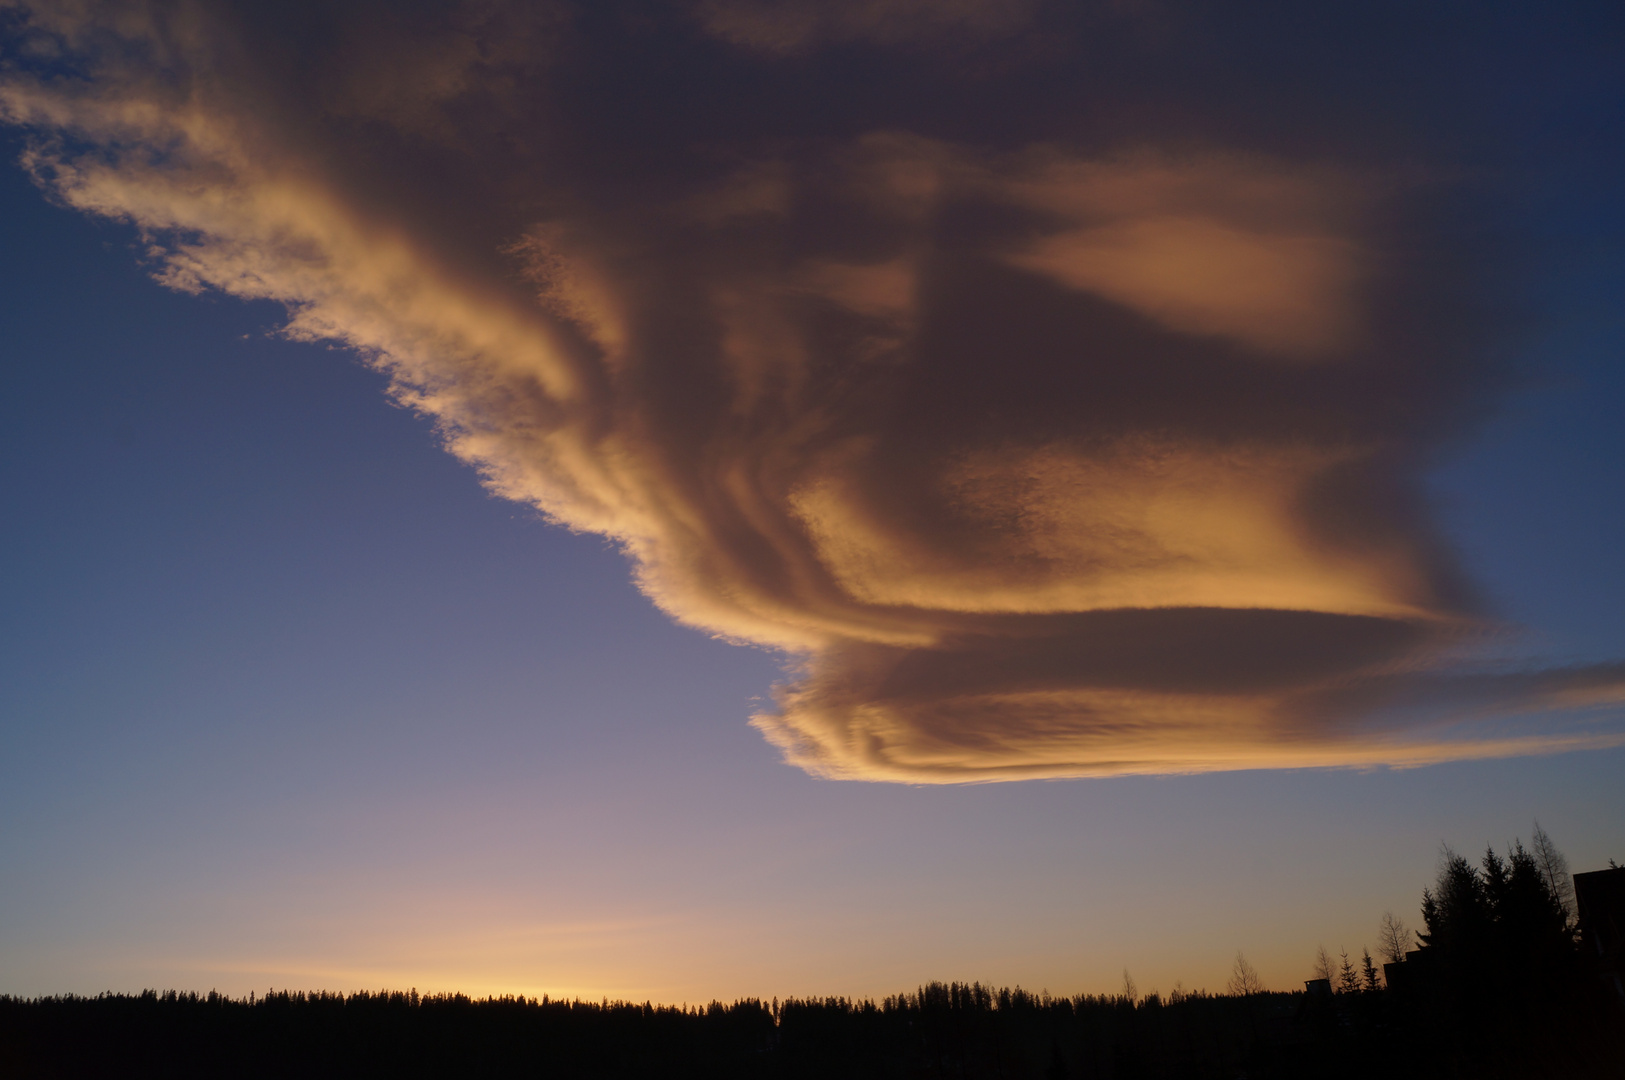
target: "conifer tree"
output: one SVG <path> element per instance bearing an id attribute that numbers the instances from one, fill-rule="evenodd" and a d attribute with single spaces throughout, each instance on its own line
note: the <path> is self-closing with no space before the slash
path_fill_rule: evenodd
<path id="1" fill-rule="evenodd" d="M 1342 993 L 1356 993 L 1360 988 L 1359 979 L 1345 947 L 1340 952 L 1341 960 L 1338 990 Z"/>
<path id="2" fill-rule="evenodd" d="M 1427 947 L 1450 950 L 1457 948 L 1470 949 L 1482 941 L 1490 924 L 1489 902 L 1480 872 L 1463 857 L 1446 847 L 1443 852 L 1443 864 L 1434 890 L 1424 890 L 1422 909 L 1424 930 L 1417 935 Z"/>
<path id="3" fill-rule="evenodd" d="M 1490 909 L 1491 917 L 1495 917 L 1496 909 L 1501 902 L 1507 890 L 1510 867 L 1494 852 L 1493 847 L 1487 847 L 1481 865 L 1481 871 L 1485 897 Z"/>
<path id="4" fill-rule="evenodd" d="M 1363 948 L 1362 965 L 1362 972 L 1364 983 L 1364 990 L 1369 991 L 1375 991 L 1380 988 L 1379 975 L 1368 948 Z"/>

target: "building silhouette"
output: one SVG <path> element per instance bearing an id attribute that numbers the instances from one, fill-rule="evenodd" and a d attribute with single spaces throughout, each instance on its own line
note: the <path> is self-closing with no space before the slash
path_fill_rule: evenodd
<path id="1" fill-rule="evenodd" d="M 1625 1009 L 1625 868 L 1618 867 L 1573 875 L 1573 880 L 1583 953 L 1601 981 L 1610 988 L 1617 1003 Z"/>

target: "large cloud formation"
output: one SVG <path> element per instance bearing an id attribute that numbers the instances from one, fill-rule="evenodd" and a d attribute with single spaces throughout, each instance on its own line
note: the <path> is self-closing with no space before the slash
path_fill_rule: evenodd
<path id="1" fill-rule="evenodd" d="M 1420 470 L 1483 408 L 1509 322 L 1459 175 L 1389 108 L 1346 104 L 1364 57 L 1332 59 L 1316 74 L 1282 57 L 1343 47 L 1344 26 L 1279 27 L 1274 13 L 1237 8 L 1220 24 L 1173 6 L 900 0 L 282 5 L 56 1 L 9 5 L 3 115 L 31 132 L 24 164 L 62 202 L 137 226 L 164 283 L 285 303 L 291 337 L 342 343 L 375 364 L 496 492 L 622 546 L 646 595 L 677 619 L 729 639 L 784 650 L 793 668 L 775 709 L 753 720 L 795 765 L 828 777 L 934 782 L 1283 766 L 1405 764 L 1617 742 L 1610 726 L 1516 722 L 1565 710 L 1584 721 L 1625 698 L 1625 667 L 1503 668 L 1470 661 L 1494 631 L 1428 523 Z"/>

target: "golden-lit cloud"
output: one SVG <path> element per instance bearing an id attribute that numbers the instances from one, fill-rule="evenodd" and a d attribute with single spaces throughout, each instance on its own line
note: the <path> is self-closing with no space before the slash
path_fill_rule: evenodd
<path id="1" fill-rule="evenodd" d="M 1058 214 L 1073 226 L 1048 233 L 1010 256 L 1012 263 L 1047 275 L 1066 286 L 1096 294 L 1137 310 L 1181 332 L 1230 338 L 1265 355 L 1313 360 L 1358 344 L 1361 268 L 1368 255 L 1348 230 L 1359 193 L 1352 182 L 1334 175 L 1301 175 L 1286 167 L 1215 157 L 1191 163 L 1142 157 L 1103 163 L 1056 160 L 1013 185 L 1025 203 Z"/>
<path id="2" fill-rule="evenodd" d="M 1101 146 L 1063 130 L 1006 144 L 908 130 L 884 101 L 832 133 L 815 86 L 807 113 L 785 108 L 769 132 L 732 132 L 694 103 L 652 95 L 617 50 L 661 48 L 715 80 L 737 53 L 741 81 L 830 43 L 905 44 L 926 66 L 937 35 L 1016 36 L 1036 7 L 971 4 L 715 4 L 673 6 L 669 24 L 594 23 L 563 5 L 465 4 L 372 27 L 383 8 L 308 19 L 293 30 L 220 5 L 54 5 L 33 10 L 0 96 L 5 118 L 31 132 L 24 164 L 56 199 L 138 229 L 165 284 L 286 304 L 290 337 L 346 345 L 374 364 L 495 492 L 622 546 L 646 595 L 675 618 L 725 638 L 786 651 L 791 679 L 755 725 L 797 765 L 824 776 L 924 782 L 1270 767 L 1398 765 L 1569 748 L 1615 739 L 1587 719 L 1625 697 L 1615 668 L 1510 672 L 1466 664 L 1482 624 L 1416 493 L 1419 464 L 1477 384 L 1477 343 L 1455 286 L 1418 278 L 1419 257 L 1392 258 L 1405 191 L 1368 168 L 1145 132 Z M 1508 717 L 1563 709 L 1576 719 L 1562 730 L 1505 730 Z"/>

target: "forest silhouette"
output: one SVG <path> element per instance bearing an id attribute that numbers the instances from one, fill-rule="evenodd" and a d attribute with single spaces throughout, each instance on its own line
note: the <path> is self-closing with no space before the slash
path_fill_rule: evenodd
<path id="1" fill-rule="evenodd" d="M 1121 993 L 1068 997 L 960 983 L 933 983 L 877 1001 L 840 998 L 747 999 L 698 1007 L 517 997 L 279 991 L 243 998 L 180 992 L 0 999 L 0 1075 L 9 1077 L 144 1076 L 529 1076 L 571 1078 L 995 1078 L 999 1080 L 1083 1078 L 1460 1077 L 1625 1078 L 1625 994 L 1620 977 L 1621 932 L 1625 927 L 1625 866 L 1570 877 L 1561 854 L 1537 825 L 1531 850 L 1516 841 L 1504 857 L 1488 849 L 1477 865 L 1446 847 L 1437 880 L 1422 892 L 1417 945 L 1401 919 L 1384 914 L 1378 938 L 1381 969 L 1366 947 L 1357 961 L 1344 948 L 1336 961 L 1321 948 L 1302 991 L 1270 991 L 1240 953 L 1225 992 L 1138 993 L 1127 971 Z"/>

